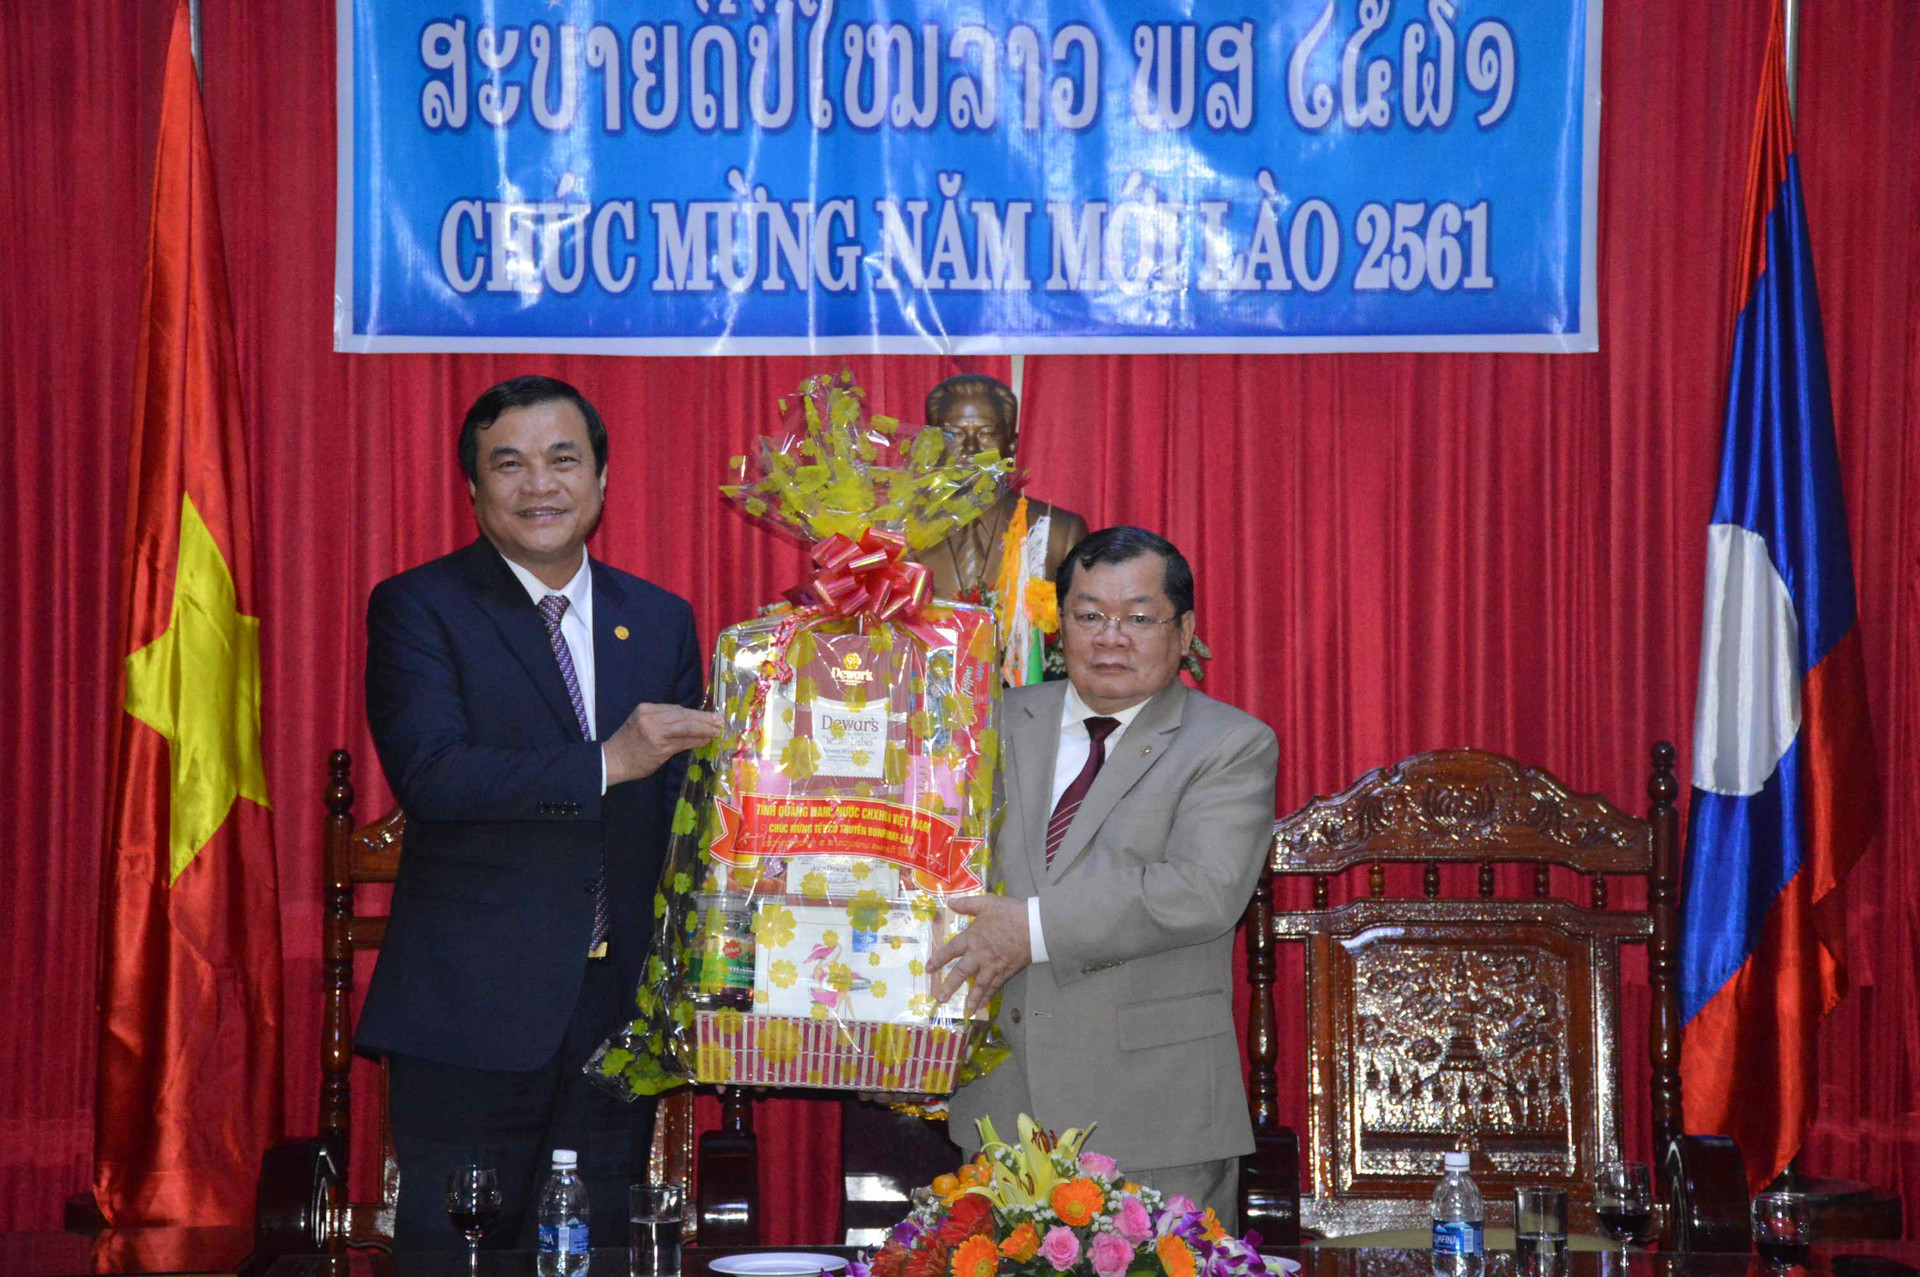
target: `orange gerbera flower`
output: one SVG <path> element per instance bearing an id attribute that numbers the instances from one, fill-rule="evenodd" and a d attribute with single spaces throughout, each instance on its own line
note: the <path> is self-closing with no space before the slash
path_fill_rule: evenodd
<path id="1" fill-rule="evenodd" d="M 1219 1242 L 1227 1236 L 1226 1232 L 1214 1209 L 1209 1207 L 1204 1210 L 1202 1238 L 1210 1243 Z"/>
<path id="2" fill-rule="evenodd" d="M 976 1235 L 969 1238 L 953 1251 L 950 1270 L 952 1277 L 996 1277 L 999 1255 L 991 1237 Z"/>
<path id="3" fill-rule="evenodd" d="M 1019 1224 L 999 1246 L 1000 1253 L 1017 1263 L 1024 1264 L 1032 1260 L 1038 1252 L 1041 1240 L 1039 1229 L 1030 1221 Z"/>
<path id="4" fill-rule="evenodd" d="M 1064 1223 L 1071 1227 L 1085 1227 L 1104 1205 L 1104 1193 L 1098 1184 L 1090 1178 L 1080 1177 L 1058 1184 L 1050 1193 L 1049 1204 Z"/>
<path id="5" fill-rule="evenodd" d="M 1185 1242 L 1173 1235 L 1166 1235 L 1159 1238 L 1155 1248 L 1162 1267 L 1168 1277 L 1195 1277 L 1196 1261 L 1193 1252 Z"/>

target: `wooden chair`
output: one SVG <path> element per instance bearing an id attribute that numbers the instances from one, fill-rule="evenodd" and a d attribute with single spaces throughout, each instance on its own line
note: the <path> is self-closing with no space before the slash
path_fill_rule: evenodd
<path id="1" fill-rule="evenodd" d="M 1592 1180 L 1599 1163 L 1621 1156 L 1620 959 L 1624 944 L 1646 944 L 1652 997 L 1649 1045 L 1653 1149 L 1668 1211 L 1665 1244 L 1682 1249 L 1747 1249 L 1745 1172 L 1730 1140 L 1681 1134 L 1676 963 L 1674 751 L 1665 743 L 1654 746 L 1649 816 L 1642 820 L 1502 756 L 1467 749 L 1427 753 L 1369 773 L 1335 797 L 1315 799 L 1274 826 L 1270 866 L 1249 908 L 1246 944 L 1252 996 L 1248 1041 L 1258 1152 L 1242 1168 L 1242 1221 L 1275 1242 L 1424 1228 L 1443 1150 L 1469 1147 L 1491 1226 L 1511 1224 L 1513 1186 L 1534 1182 L 1566 1187 L 1575 1231 L 1593 1231 Z M 1277 1121 L 1274 944 L 1280 940 L 1304 945 L 1308 1119 L 1305 1185 L 1301 1185 L 1297 1138 Z M 1272 874 L 1309 878 L 1311 907 L 1292 911 L 1273 906 Z M 1496 897 L 1497 865 L 1530 868 L 1521 898 Z M 1632 877 L 1646 883 L 1644 908 L 1615 905 L 1613 884 Z M 1556 867 L 1584 876 L 1584 901 L 1555 894 Z M 1335 906 L 1335 887 L 1366 868 L 1364 893 Z M 1390 871 L 1410 882 L 1418 869 L 1419 895 L 1389 895 Z M 1443 880 L 1470 877 L 1468 893 L 1442 896 Z"/>
<path id="2" fill-rule="evenodd" d="M 387 916 L 357 911 L 354 888 L 363 884 L 391 884 L 396 878 L 404 837 L 405 815 L 397 808 L 370 824 L 355 826 L 350 754 L 338 749 L 329 755 L 324 836 L 323 1007 L 319 1135 L 279 1142 L 263 1158 L 256 1226 L 256 1255 L 269 1257 L 291 1253 L 339 1252 L 348 1247 L 391 1248 L 399 1172 L 387 1120 L 386 1068 L 382 1062 L 375 1145 L 379 1151 L 378 1192 L 372 1201 L 351 1201 L 347 1186 L 353 1134 L 350 1081 L 353 1056 L 352 1013 L 355 953 L 381 947 Z M 695 1167 L 708 1161 L 705 1145 L 696 1157 L 692 1090 L 681 1087 L 660 1099 L 648 1175 L 656 1182 L 681 1184 L 686 1202 L 696 1205 L 684 1223 L 684 1240 L 690 1243 L 703 1236 L 715 1244 L 749 1244 L 757 1193 L 740 1185 L 736 1166 L 716 1166 L 707 1186 Z M 719 1189 L 715 1200 L 700 1199 L 701 1189 Z"/>
<path id="3" fill-rule="evenodd" d="M 896 1224 L 907 1216 L 913 1205 L 911 1191 L 928 1186 L 937 1175 L 954 1171 L 964 1160 L 961 1149 L 949 1138 L 947 1123 L 897 1113 L 879 1104 L 851 1097 L 841 1098 L 842 1203 L 839 1240 L 842 1245 L 879 1247 Z"/>

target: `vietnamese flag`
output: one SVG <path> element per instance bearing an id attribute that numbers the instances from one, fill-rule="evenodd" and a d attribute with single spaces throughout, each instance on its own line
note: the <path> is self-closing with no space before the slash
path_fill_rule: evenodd
<path id="1" fill-rule="evenodd" d="M 282 1129 L 281 958 L 276 868 L 261 750 L 259 621 L 254 613 L 249 489 L 231 316 L 204 117 L 193 62 L 186 0 L 179 0 L 168 54 L 150 218 L 129 468 L 129 527 L 120 633 L 125 653 L 123 713 L 116 718 L 103 902 L 95 1159 L 95 1197 L 112 1226 L 250 1224 L 260 1155 Z"/>

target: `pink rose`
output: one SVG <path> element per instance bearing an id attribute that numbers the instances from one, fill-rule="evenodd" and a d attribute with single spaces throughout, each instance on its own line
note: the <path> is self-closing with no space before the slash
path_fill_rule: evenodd
<path id="1" fill-rule="evenodd" d="M 1116 1160 L 1108 1156 L 1090 1152 L 1083 1152 L 1078 1159 L 1079 1167 L 1086 1173 L 1111 1179 L 1118 1174 L 1118 1166 Z"/>
<path id="2" fill-rule="evenodd" d="M 1154 1232 L 1151 1214 L 1136 1196 L 1127 1195 L 1123 1199 L 1116 1223 L 1116 1228 L 1120 1236 L 1130 1243 L 1138 1245 L 1150 1239 Z"/>
<path id="3" fill-rule="evenodd" d="M 1094 1240 L 1091 1247 L 1092 1264 L 1097 1277 L 1124 1277 L 1134 1257 L 1134 1248 L 1118 1236 L 1110 1233 L 1100 1233 Z"/>
<path id="4" fill-rule="evenodd" d="M 1039 1249 L 1039 1254 L 1058 1272 L 1065 1272 L 1076 1264 L 1080 1256 L 1080 1243 L 1072 1229 L 1057 1224 L 1047 1232 Z"/>

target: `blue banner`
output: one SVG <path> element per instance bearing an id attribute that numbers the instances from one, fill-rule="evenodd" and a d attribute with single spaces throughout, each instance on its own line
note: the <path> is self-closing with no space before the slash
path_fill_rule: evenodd
<path id="1" fill-rule="evenodd" d="M 336 347 L 343 350 L 523 350 L 643 353 L 1444 350 L 1594 350 L 1597 344 L 1594 286 L 1600 0 L 1273 0 L 1258 6 L 1210 0 L 696 0 L 638 5 L 608 0 L 338 0 L 340 97 Z"/>

